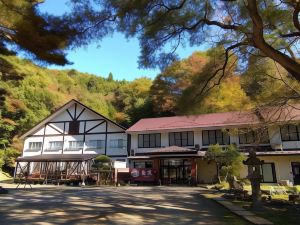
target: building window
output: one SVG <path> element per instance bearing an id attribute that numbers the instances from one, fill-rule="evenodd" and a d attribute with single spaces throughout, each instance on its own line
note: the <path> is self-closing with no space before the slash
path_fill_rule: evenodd
<path id="1" fill-rule="evenodd" d="M 194 135 L 193 131 L 187 131 L 185 132 L 173 132 L 169 133 L 169 145 L 172 146 L 193 146 L 194 144 Z"/>
<path id="2" fill-rule="evenodd" d="M 220 130 L 203 130 L 202 134 L 203 136 L 203 145 L 206 146 L 215 144 L 226 145 L 230 144 L 230 137 L 227 132 L 223 132 L 223 131 L 219 129 Z"/>
<path id="3" fill-rule="evenodd" d="M 79 134 L 79 125 L 80 125 L 79 121 L 71 121 L 69 124 L 69 134 L 76 135 L 74 134 Z"/>
<path id="4" fill-rule="evenodd" d="M 264 183 L 275 183 L 277 182 L 275 168 L 275 164 L 273 163 L 265 163 L 261 165 L 261 169 L 262 181 Z"/>
<path id="5" fill-rule="evenodd" d="M 61 141 L 50 141 L 49 144 L 49 148 L 47 149 L 52 150 L 61 150 L 63 146 L 63 142 Z"/>
<path id="6" fill-rule="evenodd" d="M 247 129 L 239 129 L 239 144 L 253 144 L 257 142 L 260 144 L 268 144 L 269 142 L 269 137 L 267 129 L 259 130 L 253 131 L 255 130 Z"/>
<path id="7" fill-rule="evenodd" d="M 127 147 L 124 145 L 126 145 L 125 140 L 121 139 L 112 139 L 111 141 L 110 139 L 110 143 L 109 147 L 112 148 L 114 148 L 119 149 Z"/>
<path id="8" fill-rule="evenodd" d="M 41 150 L 42 148 L 42 142 L 29 142 L 29 150 Z"/>
<path id="9" fill-rule="evenodd" d="M 79 150 L 83 148 L 83 141 L 69 141 L 69 148 L 67 149 L 72 150 Z"/>
<path id="10" fill-rule="evenodd" d="M 150 148 L 161 147 L 161 134 L 159 133 L 155 133 L 153 134 L 139 134 L 138 137 L 138 147 L 141 148 Z"/>
<path id="11" fill-rule="evenodd" d="M 300 125 L 284 125 L 280 127 L 281 135 L 282 142 L 283 141 L 299 141 L 300 139 L 300 133 L 299 135 L 300 129 Z"/>
<path id="12" fill-rule="evenodd" d="M 89 140 L 87 143 L 87 148 L 90 149 L 101 149 L 105 148 L 105 141 L 103 140 Z"/>
<path id="13" fill-rule="evenodd" d="M 152 161 L 135 161 L 134 164 L 134 168 L 152 168 L 153 164 L 152 165 Z"/>

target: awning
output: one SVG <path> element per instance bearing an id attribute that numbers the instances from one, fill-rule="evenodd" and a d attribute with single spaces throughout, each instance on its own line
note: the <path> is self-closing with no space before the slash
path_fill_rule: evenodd
<path id="1" fill-rule="evenodd" d="M 15 160 L 18 162 L 76 162 L 87 161 L 92 159 L 98 156 L 98 154 L 44 154 L 40 155 L 30 156 L 19 157 Z"/>

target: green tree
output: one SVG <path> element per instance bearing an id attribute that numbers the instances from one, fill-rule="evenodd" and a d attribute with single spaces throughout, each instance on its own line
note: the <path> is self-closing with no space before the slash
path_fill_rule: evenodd
<path id="1" fill-rule="evenodd" d="M 94 39 L 100 39 L 115 30 L 124 32 L 127 37 L 137 36 L 140 40 L 141 50 L 140 64 L 145 67 L 153 67 L 163 64 L 168 64 L 177 58 L 174 53 L 179 45 L 186 45 L 188 40 L 190 45 L 196 46 L 209 42 L 225 45 L 225 53 L 223 57 L 223 65 L 215 69 L 223 71 L 226 66 L 232 50 L 242 60 L 253 54 L 265 56 L 277 62 L 295 78 L 300 81 L 300 64 L 297 59 L 298 51 L 297 45 L 300 34 L 300 24 L 299 19 L 300 3 L 296 0 L 278 1 L 273 0 L 219 1 L 208 0 L 204 1 L 170 0 L 148 0 L 142 1 L 138 0 L 128 1 L 119 0 L 93 1 L 94 4 L 90 4 L 90 0 L 78 1 L 73 0 L 74 8 L 72 12 L 74 24 L 85 31 L 81 36 L 85 43 Z M 171 51 L 166 51 L 166 46 L 171 46 Z"/>
<path id="2" fill-rule="evenodd" d="M 256 107 L 267 105 L 282 105 L 294 103 L 299 100 L 300 94 L 300 85 L 298 81 L 289 76 L 287 72 L 279 65 L 273 61 L 267 58 L 259 58 L 252 56 L 254 57 L 250 57 L 248 64 L 248 68 L 241 76 L 241 82 L 242 86 L 246 93 L 252 100 Z"/>
<path id="3" fill-rule="evenodd" d="M 16 46 L 20 50 L 24 51 L 30 55 L 35 59 L 48 63 L 52 63 L 60 65 L 64 65 L 68 63 L 68 61 L 65 56 L 64 50 L 71 45 L 74 36 L 77 32 L 67 24 L 65 18 L 62 18 L 40 13 L 37 8 L 39 4 L 43 2 L 42 0 L 34 0 L 30 1 L 26 0 L 0 0 L 0 54 L 10 54 L 14 53 L 8 50 L 9 46 Z"/>
<path id="4" fill-rule="evenodd" d="M 107 79 L 109 81 L 113 81 L 114 80 L 113 76 L 114 75 L 110 72 Z"/>
<path id="5" fill-rule="evenodd" d="M 208 149 L 205 154 L 205 158 L 210 161 L 214 161 L 216 163 L 217 175 L 217 177 L 220 184 L 221 180 L 221 177 L 224 177 L 224 181 L 227 181 L 234 176 L 239 176 L 240 170 L 243 165 L 242 161 L 243 163 L 244 158 L 242 155 L 234 145 L 230 145 L 226 147 L 222 147 L 218 144 L 214 144 L 216 145 L 211 145 Z"/>
<path id="6" fill-rule="evenodd" d="M 101 156 L 97 156 L 94 160 L 94 164 L 91 166 L 97 170 L 110 170 L 112 167 L 112 163 L 111 158 L 105 155 L 99 155 Z"/>

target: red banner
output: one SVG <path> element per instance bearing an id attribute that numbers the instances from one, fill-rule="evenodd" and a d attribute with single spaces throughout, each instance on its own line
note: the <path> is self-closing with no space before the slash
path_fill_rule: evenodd
<path id="1" fill-rule="evenodd" d="M 143 168 L 130 168 L 130 173 L 131 181 L 142 181 L 140 182 L 146 181 L 151 182 L 155 181 L 157 174 L 157 170 L 153 169 Z"/>

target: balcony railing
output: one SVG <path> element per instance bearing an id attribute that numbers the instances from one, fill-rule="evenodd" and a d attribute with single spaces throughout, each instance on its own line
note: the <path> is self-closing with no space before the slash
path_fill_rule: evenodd
<path id="1" fill-rule="evenodd" d="M 62 147 L 54 147 L 50 148 L 51 147 L 47 148 L 43 151 L 50 152 L 54 152 L 62 150 Z"/>
<path id="2" fill-rule="evenodd" d="M 83 150 L 83 147 L 69 147 L 65 149 L 63 150 L 65 151 L 78 151 Z"/>
<path id="3" fill-rule="evenodd" d="M 27 152 L 36 152 L 41 151 L 41 148 L 30 148 L 25 150 Z"/>

